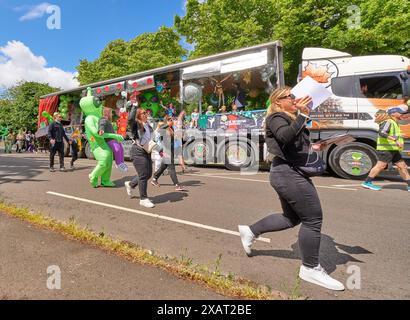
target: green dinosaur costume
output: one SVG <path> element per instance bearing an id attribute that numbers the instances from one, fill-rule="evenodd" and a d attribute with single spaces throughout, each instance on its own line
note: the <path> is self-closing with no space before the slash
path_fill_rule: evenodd
<path id="1" fill-rule="evenodd" d="M 140 105 L 143 109 L 148 110 L 150 111 L 153 118 L 157 118 L 159 114 L 160 108 L 161 110 L 160 103 L 159 99 L 156 93 L 156 92 L 147 91 L 149 92 L 144 92 L 141 96 L 140 101 Z"/>
<path id="2" fill-rule="evenodd" d="M 94 156 L 98 163 L 94 170 L 93 170 L 89 176 L 90 182 L 93 187 L 98 187 L 99 178 L 101 177 L 101 185 L 104 187 L 114 187 L 115 185 L 110 179 L 112 169 L 113 153 L 111 149 L 105 141 L 106 138 L 118 140 L 116 141 L 121 142 L 125 139 L 121 135 L 109 133 L 105 133 L 102 135 L 98 135 L 99 121 L 102 117 L 103 106 L 100 100 L 92 95 L 92 89 L 87 87 L 87 96 L 82 98 L 80 101 L 80 106 L 86 117 L 85 120 L 85 127 L 87 138 Z"/>

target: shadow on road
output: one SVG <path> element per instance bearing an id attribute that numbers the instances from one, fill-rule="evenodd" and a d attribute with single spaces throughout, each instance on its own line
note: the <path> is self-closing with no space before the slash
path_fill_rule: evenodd
<path id="1" fill-rule="evenodd" d="M 39 175 L 48 169 L 48 161 L 44 159 L 39 159 L 31 158 L 29 164 L 27 164 L 27 158 L 1 157 L 0 164 L 0 184 L 11 183 L 36 182 L 42 182 L 50 180 L 34 179 Z"/>
<path id="2" fill-rule="evenodd" d="M 153 197 L 151 199 L 154 204 L 157 204 L 171 202 L 171 203 L 181 201 L 186 197 L 188 197 L 188 193 L 186 192 L 169 192 L 171 193 L 167 193 Z"/>
<path id="3" fill-rule="evenodd" d="M 363 261 L 359 260 L 351 255 L 369 254 L 373 254 L 373 253 L 359 246 L 352 246 L 336 243 L 332 237 L 322 234 L 320 252 L 320 263 L 329 274 L 335 271 L 338 265 L 345 265 L 349 262 L 354 262 L 363 263 Z M 252 256 L 269 256 L 288 259 L 295 259 L 300 260 L 301 256 L 299 250 L 298 242 L 291 245 L 292 250 L 252 250 Z M 343 253 L 339 250 L 345 251 Z"/>

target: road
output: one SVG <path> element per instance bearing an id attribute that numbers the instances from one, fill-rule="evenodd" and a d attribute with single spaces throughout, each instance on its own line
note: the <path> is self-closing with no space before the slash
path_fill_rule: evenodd
<path id="1" fill-rule="evenodd" d="M 279 199 L 268 183 L 268 172 L 260 172 L 254 175 L 243 175 L 220 168 L 196 168 L 194 173 L 179 176 L 181 182 L 189 188 L 187 193 L 174 192 L 169 176 L 160 178 L 161 188 L 149 187 L 149 194 L 156 206 L 153 210 L 138 206 L 138 197 L 129 200 L 122 185 L 135 174 L 133 167 L 126 176 L 113 169 L 113 179 L 119 187 L 110 189 L 93 189 L 88 184 L 87 177 L 94 165 L 93 161 L 78 159 L 76 172 L 48 172 L 48 161 L 45 155 L 0 155 L 0 196 L 10 202 L 38 210 L 57 219 L 66 221 L 73 217 L 82 225 L 134 243 L 163 255 L 191 257 L 195 263 L 214 265 L 221 254 L 220 268 L 225 272 L 231 272 L 288 294 L 295 294 L 314 299 L 410 299 L 410 272 L 407 267 L 410 262 L 410 224 L 409 195 L 403 183 L 394 176 L 388 177 L 377 182 L 385 188 L 379 193 L 360 188 L 360 182 L 339 179 L 329 176 L 314 178 L 323 207 L 324 219 L 321 249 L 321 263 L 331 275 L 345 283 L 349 283 L 352 275 L 360 278 L 360 287 L 337 293 L 303 282 L 298 287 L 297 274 L 300 263 L 297 242 L 298 228 L 277 233 L 264 234 L 262 240 L 255 243 L 254 255 L 249 259 L 243 252 L 237 232 L 237 224 L 250 224 L 272 212 L 281 212 Z"/>
<path id="2" fill-rule="evenodd" d="M 185 300 L 189 299 L 202 300 L 218 300 L 226 298 L 191 282 L 180 279 L 156 268 L 136 264 L 75 241 L 69 240 L 62 236 L 53 232 L 40 229 L 29 224 L 0 213 L 0 250 L 2 259 L 1 266 L 0 300 L 41 300 L 45 299 L 60 300 L 101 300 Z M 61 280 L 56 280 L 58 275 Z"/>

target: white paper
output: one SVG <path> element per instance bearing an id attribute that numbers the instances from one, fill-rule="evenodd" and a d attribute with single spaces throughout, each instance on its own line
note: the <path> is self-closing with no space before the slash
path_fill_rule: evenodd
<path id="1" fill-rule="evenodd" d="M 308 106 L 313 110 L 317 108 L 321 104 L 327 100 L 332 94 L 329 90 L 328 90 L 322 85 L 313 79 L 311 77 L 307 76 L 292 89 L 291 92 L 296 98 L 302 98 L 309 95 L 312 99 L 312 106 Z"/>

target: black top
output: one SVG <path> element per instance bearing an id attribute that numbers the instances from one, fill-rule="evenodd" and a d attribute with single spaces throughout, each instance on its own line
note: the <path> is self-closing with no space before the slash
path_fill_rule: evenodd
<path id="1" fill-rule="evenodd" d="M 145 130 L 144 126 L 140 125 L 141 124 L 137 121 L 135 119 L 138 107 L 133 105 L 129 114 L 128 120 L 128 124 L 130 128 L 132 135 L 132 139 L 136 141 L 140 139 L 140 138 L 144 136 Z M 153 131 L 150 125 L 149 127 L 151 132 L 153 132 Z"/>
<path id="2" fill-rule="evenodd" d="M 98 126 L 99 124 L 99 129 L 97 130 L 101 131 L 101 130 L 105 133 L 115 133 L 115 132 L 112 125 L 111 121 L 105 118 L 101 118 L 99 121 Z M 113 140 L 115 139 L 111 139 L 107 138 L 105 139 L 107 142 Z"/>
<path id="3" fill-rule="evenodd" d="M 285 113 L 279 112 L 268 116 L 266 120 L 266 132 L 265 139 L 269 152 L 292 165 L 301 166 L 305 165 L 308 157 L 310 143 L 309 134 L 309 130 L 306 129 L 306 122 L 309 119 L 299 114 L 294 121 Z"/>
<path id="4" fill-rule="evenodd" d="M 50 124 L 48 130 L 48 137 L 49 139 L 53 139 L 57 142 L 63 142 L 63 137 L 67 142 L 68 144 L 69 140 L 61 123 L 55 121 Z"/>

